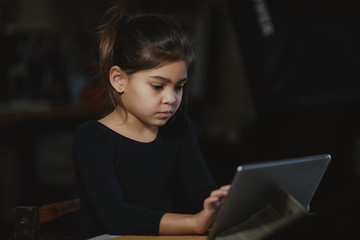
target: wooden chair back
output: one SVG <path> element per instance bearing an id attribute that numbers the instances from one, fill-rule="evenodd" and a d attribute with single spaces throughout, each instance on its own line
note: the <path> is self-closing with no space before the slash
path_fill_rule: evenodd
<path id="1" fill-rule="evenodd" d="M 76 239 L 76 224 L 77 220 L 76 218 L 77 214 L 80 209 L 80 203 L 79 199 L 72 199 L 48 204 L 37 207 L 31 206 L 19 206 L 15 208 L 13 216 L 15 230 L 14 234 L 15 240 L 23 240 L 68 239 Z"/>

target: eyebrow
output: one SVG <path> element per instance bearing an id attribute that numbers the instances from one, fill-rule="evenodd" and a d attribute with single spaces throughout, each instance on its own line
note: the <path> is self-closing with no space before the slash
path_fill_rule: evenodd
<path id="1" fill-rule="evenodd" d="M 159 76 L 150 76 L 150 77 L 161 81 L 168 82 L 172 82 L 170 79 Z M 187 82 L 188 78 L 185 78 L 180 80 L 176 83 L 180 83 Z"/>

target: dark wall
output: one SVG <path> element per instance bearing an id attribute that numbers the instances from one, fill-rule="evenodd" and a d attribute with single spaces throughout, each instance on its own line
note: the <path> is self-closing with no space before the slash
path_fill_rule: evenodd
<path id="1" fill-rule="evenodd" d="M 324 153 L 331 153 L 333 159 L 313 201 L 313 209 L 324 212 L 334 219 L 344 216 L 339 207 L 346 206 L 346 211 L 350 213 L 358 196 L 358 186 L 360 167 L 360 61 L 359 57 L 360 23 L 355 6 L 349 1 L 341 1 L 333 4 L 326 1 L 245 0 L 211 1 L 124 1 L 116 1 L 134 10 L 165 12 L 172 15 L 199 34 L 200 63 L 202 67 L 198 69 L 190 86 L 187 109 L 198 130 L 200 143 L 211 173 L 218 185 L 227 184 L 231 181 L 236 168 L 239 164 Z M 92 34 L 107 6 L 107 1 L 92 0 L 40 1 L 17 1 L 0 2 L 0 82 L 0 144 L 1 158 L 0 201 L 2 225 L 3 236 L 10 236 L 12 231 L 11 215 L 13 207 L 22 204 L 41 204 L 57 199 L 75 196 L 70 156 L 72 131 L 82 122 L 90 118 L 98 118 L 104 113 L 98 86 L 93 80 L 92 69 L 89 63 L 92 51 Z M 179 200 L 174 203 L 179 210 L 187 209 L 186 197 L 179 190 Z M 67 160 L 59 163 L 43 150 L 49 146 L 60 156 Z M 48 179 L 48 175 L 42 174 L 50 169 L 60 172 L 56 182 Z M 329 208 L 337 205 L 336 215 L 331 215 Z M 344 218 L 349 219 L 353 215 L 347 214 Z"/>

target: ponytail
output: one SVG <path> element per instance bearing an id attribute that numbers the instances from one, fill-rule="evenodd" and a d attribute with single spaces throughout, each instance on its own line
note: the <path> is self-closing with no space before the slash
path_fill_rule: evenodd
<path id="1" fill-rule="evenodd" d="M 109 81 L 109 71 L 114 64 L 114 52 L 119 25 L 121 24 L 121 21 L 125 21 L 126 13 L 117 6 L 114 6 L 107 10 L 104 15 L 102 19 L 101 24 L 97 29 L 98 49 L 98 74 L 100 78 L 104 80 L 105 86 L 109 94 L 109 99 L 112 105 L 115 106 L 118 104 L 117 98 L 118 98 L 117 94 L 112 88 Z"/>

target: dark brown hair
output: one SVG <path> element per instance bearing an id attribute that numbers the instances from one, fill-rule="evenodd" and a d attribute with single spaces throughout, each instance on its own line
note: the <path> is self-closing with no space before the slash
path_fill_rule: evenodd
<path id="1" fill-rule="evenodd" d="M 108 94 L 109 100 L 113 107 L 119 105 L 123 107 L 119 97 L 119 93 L 114 90 L 109 81 L 109 72 L 112 66 L 117 65 L 125 72 L 130 75 L 142 70 L 152 69 L 165 63 L 182 60 L 187 64 L 188 70 L 188 75 L 190 75 L 193 68 L 195 57 L 195 53 L 193 47 L 193 39 L 189 31 L 175 22 L 173 19 L 168 16 L 153 13 L 129 15 L 123 10 L 116 6 L 109 9 L 105 14 L 102 23 L 97 30 L 98 43 L 99 48 L 98 57 L 99 75 L 104 84 Z"/>

